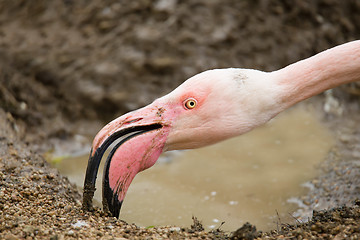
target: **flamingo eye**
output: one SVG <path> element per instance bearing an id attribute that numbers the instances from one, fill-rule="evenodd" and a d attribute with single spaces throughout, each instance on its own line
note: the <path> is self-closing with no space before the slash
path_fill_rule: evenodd
<path id="1" fill-rule="evenodd" d="M 197 103 L 197 101 L 195 99 L 191 98 L 189 99 L 187 99 L 184 103 L 184 107 L 187 109 L 192 109 L 196 107 Z"/>

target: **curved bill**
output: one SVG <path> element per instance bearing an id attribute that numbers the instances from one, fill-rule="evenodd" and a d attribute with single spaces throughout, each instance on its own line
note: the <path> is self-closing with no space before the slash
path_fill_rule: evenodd
<path id="1" fill-rule="evenodd" d="M 83 208 L 86 212 L 92 210 L 92 200 L 96 189 L 95 185 L 97 174 L 102 157 L 109 146 L 120 139 L 120 140 L 111 151 L 108 156 L 104 167 L 103 184 L 103 208 L 106 213 L 110 213 L 113 217 L 118 217 L 123 200 L 130 184 L 137 173 L 150 167 L 156 162 L 163 149 L 168 132 L 169 127 L 164 121 L 164 110 L 150 105 L 149 106 L 122 116 L 109 123 L 97 134 L 93 142 L 92 149 L 89 157 L 84 184 L 83 201 Z"/>

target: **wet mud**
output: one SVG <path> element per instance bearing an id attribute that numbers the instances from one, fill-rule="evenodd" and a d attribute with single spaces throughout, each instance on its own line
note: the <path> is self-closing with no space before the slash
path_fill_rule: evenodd
<path id="1" fill-rule="evenodd" d="M 274 70 L 338 44 L 360 38 L 360 2 L 355 0 L 345 1 L 320 0 L 316 1 L 163 1 L 69 1 L 0 1 L 0 239 L 127 238 L 202 238 L 206 239 L 253 238 L 275 239 L 280 238 L 319 238 L 360 239 L 359 190 L 360 132 L 360 111 L 359 83 L 343 86 L 313 99 L 321 114 L 323 122 L 332 129 L 337 142 L 321 166 L 322 172 L 312 183 L 308 194 L 301 199 L 302 211 L 309 212 L 316 210 L 311 221 L 294 220 L 294 225 L 283 225 L 279 218 L 279 228 L 265 234 L 248 225 L 237 233 L 222 232 L 220 228 L 206 233 L 194 219 L 194 227 L 185 228 L 172 226 L 142 228 L 113 218 L 107 217 L 97 208 L 92 212 L 83 212 L 81 208 L 81 192 L 46 161 L 48 155 L 63 155 L 77 153 L 100 128 L 104 123 L 125 112 L 142 106 L 172 89 L 190 76 L 209 68 L 239 67 Z"/>

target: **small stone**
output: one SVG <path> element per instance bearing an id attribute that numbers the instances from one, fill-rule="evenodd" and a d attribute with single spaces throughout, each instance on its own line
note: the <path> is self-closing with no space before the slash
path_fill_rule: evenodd
<path id="1" fill-rule="evenodd" d="M 179 232 L 180 231 L 180 227 L 171 227 L 169 230 L 172 232 Z"/>
<path id="2" fill-rule="evenodd" d="M 100 75 L 104 75 L 108 76 L 115 75 L 120 71 L 119 67 L 115 63 L 109 62 L 104 62 L 97 64 L 94 69 L 96 73 Z"/>
<path id="3" fill-rule="evenodd" d="M 64 211 L 66 212 L 70 212 L 72 208 L 70 208 L 72 207 L 68 205 L 64 207 Z"/>
<path id="4" fill-rule="evenodd" d="M 45 176 L 49 179 L 54 179 L 55 177 L 56 176 L 52 173 L 49 174 Z"/>
<path id="5" fill-rule="evenodd" d="M 315 223 L 317 224 L 312 224 L 310 229 L 313 231 L 318 232 L 318 233 L 322 232 L 322 229 L 319 223 Z"/>
<path id="6" fill-rule="evenodd" d="M 51 217 L 56 216 L 56 212 L 54 211 L 50 211 L 49 213 L 48 211 L 48 215 Z"/>
<path id="7" fill-rule="evenodd" d="M 51 235 L 50 240 L 58 240 L 59 238 L 59 236 L 57 234 L 52 236 Z"/>
<path id="8" fill-rule="evenodd" d="M 24 226 L 23 231 L 24 232 L 28 234 L 35 232 L 34 231 L 34 227 L 29 225 L 25 225 L 27 226 Z"/>
<path id="9" fill-rule="evenodd" d="M 352 139 L 351 136 L 347 135 L 343 135 L 345 134 L 342 135 L 339 137 L 340 141 L 345 142 L 343 143 L 347 143 L 351 142 Z"/>
<path id="10" fill-rule="evenodd" d="M 40 180 L 41 178 L 39 174 L 35 173 L 31 176 L 32 181 L 33 180 Z"/>
<path id="11" fill-rule="evenodd" d="M 76 233 L 72 230 L 70 230 L 65 234 L 68 236 L 74 236 L 75 234 Z"/>
<path id="12" fill-rule="evenodd" d="M 6 235 L 5 234 L 4 239 L 7 240 L 15 240 L 20 239 L 20 238 L 10 233 Z"/>

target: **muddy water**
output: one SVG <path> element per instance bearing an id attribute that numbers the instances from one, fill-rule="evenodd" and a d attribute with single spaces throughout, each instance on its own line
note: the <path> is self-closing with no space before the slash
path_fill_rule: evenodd
<path id="1" fill-rule="evenodd" d="M 332 137 L 328 131 L 316 118 L 313 110 L 299 106 L 282 114 L 268 124 L 242 136 L 208 147 L 196 150 L 177 152 L 165 156 L 153 167 L 137 175 L 129 190 L 121 212 L 121 218 L 128 222 L 133 222 L 141 226 L 175 225 L 182 226 L 188 226 L 192 223 L 191 216 L 196 216 L 204 225 L 208 229 L 220 227 L 221 222 L 225 222 L 221 229 L 226 230 L 234 230 L 247 221 L 264 230 L 275 228 L 279 219 L 283 223 L 296 221 L 289 215 L 297 209 L 296 204 L 289 203 L 288 199 L 299 196 L 307 190 L 301 185 L 311 179 L 317 174 L 316 166 L 323 159 L 333 143 Z M 70 180 L 82 187 L 87 161 L 87 156 L 79 158 L 73 158 L 64 160 L 57 166 L 62 173 L 68 176 Z M 95 198 L 101 203 L 100 179 Z"/>

